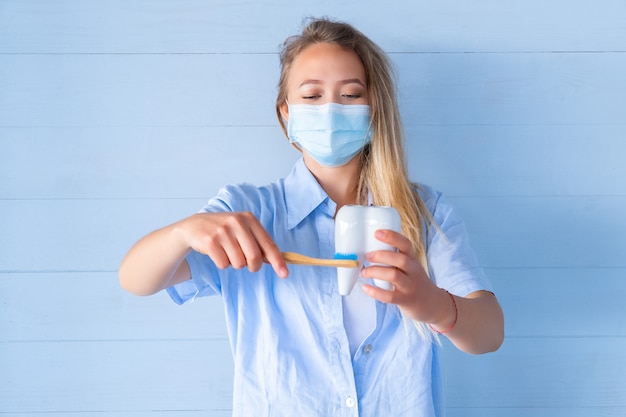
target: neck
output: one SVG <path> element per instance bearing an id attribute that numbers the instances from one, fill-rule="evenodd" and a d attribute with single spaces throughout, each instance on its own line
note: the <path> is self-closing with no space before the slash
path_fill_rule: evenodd
<path id="1" fill-rule="evenodd" d="M 304 153 L 304 161 L 307 167 L 327 194 L 337 205 L 337 209 L 345 205 L 357 203 L 357 189 L 360 163 L 359 156 L 355 157 L 345 165 L 338 167 L 329 167 L 321 165 Z"/>

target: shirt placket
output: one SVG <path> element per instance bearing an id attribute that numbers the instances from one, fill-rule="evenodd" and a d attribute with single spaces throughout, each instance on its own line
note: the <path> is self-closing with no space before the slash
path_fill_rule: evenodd
<path id="1" fill-rule="evenodd" d="M 337 410 L 335 415 L 349 417 L 355 417 L 359 415 L 358 400 L 349 349 L 348 341 L 343 324 L 343 313 L 341 300 L 335 280 L 326 282 L 323 293 L 323 304 L 328 342 L 328 350 L 335 386 Z M 317 217 L 319 235 L 320 257 L 330 258 L 334 257 L 334 217 L 336 206 L 332 201 L 326 200 L 320 208 L 323 213 Z"/>

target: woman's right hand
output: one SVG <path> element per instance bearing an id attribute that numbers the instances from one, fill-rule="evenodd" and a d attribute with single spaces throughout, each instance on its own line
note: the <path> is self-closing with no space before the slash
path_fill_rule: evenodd
<path id="1" fill-rule="evenodd" d="M 288 274 L 286 263 L 278 247 L 254 215 L 247 212 L 229 212 L 227 213 L 198 213 L 171 225 L 155 231 L 142 238 L 129 250 L 120 267 L 119 272 L 120 283 L 123 288 L 138 295 L 150 295 L 177 283 L 190 279 L 190 272 L 185 257 L 192 249 L 209 256 L 218 267 L 223 269 L 231 266 L 237 269 L 248 267 L 251 272 L 257 272 L 266 258 L 280 278 L 286 278 Z"/>
<path id="2" fill-rule="evenodd" d="M 218 268 L 224 269 L 230 266 L 236 269 L 247 267 L 252 273 L 260 269 L 265 259 L 270 263 L 280 278 L 287 278 L 288 272 L 284 258 L 273 240 L 254 215 L 249 212 L 226 212 L 224 213 L 198 213 L 186 219 L 179 223 L 178 229 L 191 249 L 209 256 Z"/>

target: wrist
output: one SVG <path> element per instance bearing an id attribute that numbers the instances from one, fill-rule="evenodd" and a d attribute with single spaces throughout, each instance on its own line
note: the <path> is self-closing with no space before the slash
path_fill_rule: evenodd
<path id="1" fill-rule="evenodd" d="M 455 297 L 446 290 L 440 288 L 438 292 L 441 295 L 438 298 L 438 303 L 441 312 L 436 320 L 429 323 L 429 327 L 435 332 L 439 334 L 446 334 L 453 330 L 456 325 L 458 318 L 458 309 Z"/>
<path id="2" fill-rule="evenodd" d="M 190 222 L 190 218 L 187 218 L 174 223 L 171 227 L 169 231 L 173 252 L 185 256 L 193 249 L 193 245 L 191 241 L 191 237 L 189 231 L 190 227 L 193 227 L 188 224 Z"/>

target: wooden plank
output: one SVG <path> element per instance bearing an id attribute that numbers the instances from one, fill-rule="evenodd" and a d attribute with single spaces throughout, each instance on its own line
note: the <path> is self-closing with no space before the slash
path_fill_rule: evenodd
<path id="1" fill-rule="evenodd" d="M 482 356 L 465 355 L 446 343 L 444 354 L 447 372 L 447 403 L 449 407 L 466 409 L 485 408 L 534 410 L 538 408 L 569 409 L 587 409 L 590 415 L 596 415 L 595 410 L 624 409 L 626 400 L 626 338 L 536 338 L 509 338 L 498 352 Z"/>
<path id="2" fill-rule="evenodd" d="M 110 412 L 104 411 L 80 411 L 80 415 L 84 415 L 88 416 L 93 415 L 100 417 L 177 417 L 232 417 L 232 409 L 227 410 L 183 410 L 167 411 L 155 410 L 133 411 L 114 411 Z M 16 413 L 2 413 L 2 417 L 22 417 L 26 415 L 29 417 L 65 417 L 69 414 L 66 412 L 56 412 L 28 413 L 14 412 Z"/>
<path id="3" fill-rule="evenodd" d="M 448 407 L 446 417 L 500 417 L 504 416 L 509 417 L 587 417 L 591 416 L 598 417 L 623 417 L 626 413 L 626 407 L 589 407 L 581 406 L 579 407 L 548 407 L 536 408 L 526 407 L 512 408 L 508 407 L 492 408 L 484 408 L 480 407 L 476 408 L 458 407 L 460 408 Z"/>
<path id="4" fill-rule="evenodd" d="M 419 126 L 408 128 L 407 143 L 411 176 L 452 196 L 595 196 L 626 195 L 626 166 L 623 162 L 626 155 L 626 124 L 618 125 L 555 125 L 515 126 L 511 125 L 491 126 Z"/>
<path id="5" fill-rule="evenodd" d="M 275 125 L 274 97 L 277 78 L 277 57 L 272 55 L 18 55 L 0 55 L 0 89 L 4 92 L 0 97 L 0 126 L 173 126 L 240 125 L 238 120 L 245 119 L 249 126 Z"/>
<path id="6" fill-rule="evenodd" d="M 456 206 L 461 217 L 466 223 L 472 245 L 484 267 L 523 268 L 623 268 L 626 264 L 624 256 L 626 252 L 626 223 L 623 219 L 623 214 L 626 210 L 626 196 L 586 197 L 554 197 L 459 197 L 450 199 Z"/>
<path id="7" fill-rule="evenodd" d="M 91 127 L 87 128 L 0 128 L 0 198 L 8 199 L 123 198 L 197 198 L 204 202 L 226 184 L 246 182 L 263 185 L 289 174 L 295 161 L 301 155 L 288 141 L 278 127 L 135 127 L 129 128 Z"/>
<path id="8" fill-rule="evenodd" d="M 404 119 L 408 125 L 436 124 L 455 125 L 495 124 L 499 125 L 538 124 L 623 124 L 626 113 L 625 107 L 614 108 L 623 104 L 626 81 L 626 55 L 621 53 L 575 54 L 469 54 L 457 55 L 443 54 L 422 56 L 413 54 L 405 54 L 394 57 L 399 72 L 399 96 Z M 600 69 L 603 64 L 612 67 Z"/>
<path id="9" fill-rule="evenodd" d="M 0 55 L 0 126 L 152 126 L 275 126 L 274 99 L 278 74 L 276 55 L 223 55 Z M 400 105 L 407 125 L 449 125 L 622 124 L 626 115 L 626 53 L 572 54 L 398 54 L 393 57 L 399 72 Z"/>
<path id="10" fill-rule="evenodd" d="M 56 1 L 53 5 L 43 0 L 32 0 L 28 2 L 4 1 L 0 9 L 0 27 L 4 28 L 5 37 L 0 37 L 0 53 L 219 53 L 273 53 L 286 36 L 298 31 L 303 16 L 330 16 L 350 21 L 384 47 L 396 51 L 476 52 L 511 51 L 572 51 L 624 50 L 626 9 L 620 0 L 603 0 L 592 3 L 577 3 L 575 7 L 565 0 L 546 2 L 530 0 L 522 4 L 492 0 L 468 3 L 460 0 L 441 2 L 418 1 L 404 2 L 401 7 L 392 7 L 375 0 L 322 1 L 299 3 L 283 0 L 261 3 L 250 1 L 233 3 L 196 0 L 135 2 L 132 7 L 121 1 L 92 3 L 73 0 Z"/>
<path id="11" fill-rule="evenodd" d="M 151 231 L 181 219 L 196 212 L 205 204 L 206 200 L 165 199 L 161 200 L 0 200 L 0 228 L 3 232 L 3 238 L 0 242 L 0 271 L 12 271 L 21 272 L 116 271 L 128 249 L 140 238 Z"/>
<path id="12" fill-rule="evenodd" d="M 214 340 L 225 341 L 227 337 L 222 300 L 220 297 L 209 297 L 182 307 L 177 305 L 163 292 L 150 297 L 138 297 L 124 291 L 119 285 L 116 272 L 86 273 L 32 273 L 0 274 L 0 297 L 3 312 L 0 316 L 0 342 L 106 341 L 159 340 L 163 341 L 180 340 Z"/>
<path id="13" fill-rule="evenodd" d="M 0 128 L 0 199 L 129 198 L 193 198 L 206 199 L 225 184 L 247 182 L 263 185 L 288 174 L 299 153 L 288 142 L 276 126 L 247 127 L 124 127 Z M 440 189 L 450 196 L 561 196 L 626 195 L 626 166 L 623 162 L 626 152 L 626 124 L 620 125 L 461 126 L 412 126 L 407 129 L 407 154 L 412 178 Z"/>
<path id="14" fill-rule="evenodd" d="M 218 415 L 230 409 L 232 404 L 232 361 L 229 347 L 225 341 L 152 341 L 143 343 L 126 342 L 0 343 L 0 409 L 0 413 L 34 413 L 133 412 L 162 411 L 171 413 L 179 410 L 217 412 Z"/>
<path id="15" fill-rule="evenodd" d="M 467 224 L 471 241 L 481 263 L 484 267 L 531 268 L 625 268 L 626 223 L 620 219 L 626 210 L 626 196 L 602 197 L 573 197 L 484 197 L 450 198 Z M 205 200 L 123 200 L 0 200 L 0 228 L 3 232 L 3 238 L 0 242 L 0 271 L 10 272 L 115 271 L 131 245 L 147 233 L 194 213 L 204 204 Z"/>
<path id="16" fill-rule="evenodd" d="M 0 341 L 8 342 L 100 341 L 223 339 L 227 337 L 221 297 L 204 298 L 183 307 L 177 306 L 163 293 L 150 297 L 136 297 L 125 292 L 119 287 L 115 271 L 99 273 L 18 273 L 0 274 L 0 290 L 3 312 L 0 316 Z M 626 290 L 625 269 L 504 269 L 486 270 L 505 313 L 506 337 L 626 337 L 626 307 L 620 299 Z"/>
<path id="17" fill-rule="evenodd" d="M 626 306 L 621 300 L 626 290 L 626 269 L 622 268 L 587 269 L 583 268 L 541 269 L 523 268 L 517 269 L 507 268 L 486 270 L 505 315 L 505 333 L 507 337 L 521 338 L 540 337 L 548 338 L 571 337 L 589 338 L 606 337 L 626 337 Z"/>
<path id="18" fill-rule="evenodd" d="M 177 417 L 232 417 L 232 409 L 227 410 L 183 410 L 167 411 L 155 410 L 133 411 L 114 411 L 110 412 L 104 411 L 80 411 L 80 415 L 84 415 L 88 416 L 95 415 L 99 417 Z M 28 413 L 14 412 L 16 413 L 2 413 L 2 417 L 22 417 L 26 415 L 29 417 L 67 417 L 68 412 L 56 412 Z"/>

